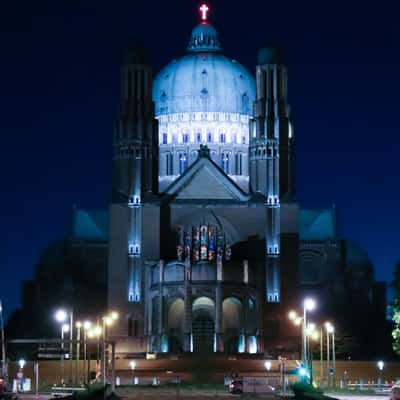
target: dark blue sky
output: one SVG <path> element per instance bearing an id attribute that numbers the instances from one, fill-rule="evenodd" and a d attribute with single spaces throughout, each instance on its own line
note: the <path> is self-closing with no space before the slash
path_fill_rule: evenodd
<path id="1" fill-rule="evenodd" d="M 0 86 L 1 179 L 0 294 L 8 311 L 19 306 L 20 280 L 31 278 L 41 250 L 54 239 L 60 238 L 67 232 L 74 202 L 80 207 L 99 208 L 108 206 L 111 189 L 111 144 L 113 120 L 117 107 L 120 63 L 124 47 L 139 39 L 151 49 L 156 69 L 183 54 L 192 28 L 198 19 L 195 0 L 102 1 L 82 0 L 30 1 L 14 0 L 2 3 L 0 11 Z M 399 112 L 400 74 L 400 8 L 397 1 L 320 1 L 214 0 L 211 18 L 219 33 L 225 54 L 240 61 L 254 71 L 257 49 L 267 42 L 285 49 L 289 73 L 289 93 L 297 141 L 298 200 L 306 207 L 330 207 L 334 202 L 339 210 L 341 235 L 356 241 L 367 249 L 375 266 L 377 279 L 390 280 L 395 262 L 399 259 L 400 193 L 398 157 L 400 149 Z"/>

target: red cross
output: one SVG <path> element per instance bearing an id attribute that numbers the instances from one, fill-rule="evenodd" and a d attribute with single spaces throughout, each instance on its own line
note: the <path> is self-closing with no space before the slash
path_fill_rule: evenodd
<path id="1" fill-rule="evenodd" d="M 199 10 L 201 14 L 201 19 L 204 21 L 206 21 L 208 17 L 207 12 L 208 14 L 209 8 L 207 5 L 208 4 L 203 3 L 199 9 Z"/>

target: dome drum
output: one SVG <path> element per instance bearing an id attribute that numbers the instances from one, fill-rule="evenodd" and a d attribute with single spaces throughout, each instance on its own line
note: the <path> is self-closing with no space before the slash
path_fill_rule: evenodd
<path id="1" fill-rule="evenodd" d="M 248 192 L 248 161 L 249 127 L 252 116 L 256 88 L 254 77 L 245 67 L 221 54 L 221 50 L 215 29 L 206 22 L 194 28 L 188 48 L 188 54 L 181 58 L 172 62 L 159 72 L 153 83 L 153 100 L 155 104 L 155 116 L 159 124 L 159 149 L 160 153 L 159 174 L 159 189 L 161 193 L 197 159 L 190 155 L 199 148 L 200 144 L 206 144 L 210 147 L 213 160 L 245 191 Z"/>

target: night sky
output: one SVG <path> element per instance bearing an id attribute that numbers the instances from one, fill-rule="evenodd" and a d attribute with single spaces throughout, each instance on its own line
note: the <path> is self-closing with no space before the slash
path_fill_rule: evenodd
<path id="1" fill-rule="evenodd" d="M 20 304 L 20 280 L 32 278 L 40 253 L 50 242 L 67 235 L 74 203 L 83 208 L 105 208 L 109 204 L 111 191 L 111 150 L 113 121 L 117 109 L 120 65 L 124 48 L 139 40 L 152 51 L 154 65 L 157 70 L 171 60 L 184 54 L 192 27 L 198 22 L 197 2 L 193 0 L 104 1 L 82 0 L 20 1 L 0 2 L 0 95 L 1 171 L 0 292 L 7 314 Z M 399 110 L 400 78 L 400 7 L 396 1 L 319 1 L 215 0 L 212 4 L 212 21 L 218 31 L 225 55 L 235 58 L 254 72 L 257 51 L 265 42 L 283 48 L 289 70 L 289 94 L 297 144 L 297 174 L 298 200 L 304 207 L 329 207 L 334 203 L 338 209 L 340 230 L 343 237 L 352 239 L 367 249 L 375 267 L 377 279 L 390 281 L 395 262 L 399 259 L 400 193 L 398 156 L 400 149 Z"/>

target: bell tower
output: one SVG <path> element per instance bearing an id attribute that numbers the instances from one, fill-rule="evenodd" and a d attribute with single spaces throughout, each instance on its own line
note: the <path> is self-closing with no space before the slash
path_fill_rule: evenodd
<path id="1" fill-rule="evenodd" d="M 112 335 L 135 339 L 128 345 L 136 351 L 144 351 L 145 313 L 144 300 L 145 280 L 145 260 L 158 259 L 159 255 L 159 208 L 153 201 L 157 192 L 157 139 L 158 135 L 157 122 L 154 117 L 154 104 L 152 100 L 152 69 L 149 64 L 146 52 L 142 49 L 134 49 L 127 52 L 121 70 L 121 84 L 119 109 L 114 131 L 113 148 L 113 201 L 110 212 L 110 238 L 108 280 L 108 302 L 110 309 L 120 309 L 122 315 L 118 323 L 112 330 Z"/>
<path id="2" fill-rule="evenodd" d="M 254 104 L 254 119 L 251 123 L 250 144 L 249 152 L 250 160 L 250 184 L 253 192 L 258 192 L 265 196 L 266 220 L 265 241 L 266 263 L 266 302 L 279 303 L 281 295 L 280 270 L 280 252 L 281 244 L 280 213 L 281 201 L 290 199 L 293 192 L 293 181 L 292 177 L 293 163 L 292 159 L 293 133 L 289 115 L 290 111 L 287 99 L 287 68 L 282 64 L 279 52 L 275 49 L 264 48 L 259 51 L 256 73 L 256 100 Z"/>

